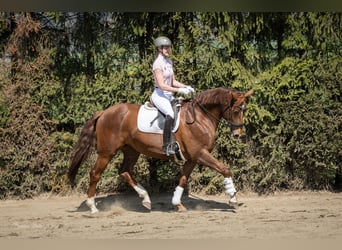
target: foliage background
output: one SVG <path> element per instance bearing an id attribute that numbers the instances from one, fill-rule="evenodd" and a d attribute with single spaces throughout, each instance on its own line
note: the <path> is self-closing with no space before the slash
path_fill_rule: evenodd
<path id="1" fill-rule="evenodd" d="M 42 192 L 67 193 L 70 189 L 65 176 L 72 149 L 83 125 L 95 112 L 120 102 L 131 102 L 142 103 L 149 98 L 153 88 L 151 67 L 155 54 L 152 40 L 163 33 L 173 41 L 173 58 L 177 79 L 195 87 L 197 92 L 220 86 L 233 87 L 245 92 L 253 87 L 255 91 L 249 102 L 245 122 L 246 137 L 241 142 L 229 137 L 229 129 L 222 123 L 217 132 L 216 146 L 213 154 L 231 168 L 238 190 L 266 193 L 281 190 L 323 189 L 340 190 L 342 181 L 341 82 L 342 77 L 341 62 L 341 13 L 296 12 L 282 13 L 173 12 L 157 13 L 122 13 L 100 12 L 65 13 L 49 12 L 13 13 L 1 12 L 0 17 L 0 84 L 0 198 L 15 197 L 31 197 Z M 171 191 L 175 187 L 181 168 L 171 163 L 141 156 L 135 170 L 135 177 L 151 192 Z M 188 186 L 191 191 L 212 194 L 223 192 L 223 177 L 203 166 L 199 166 L 193 172 Z M 120 153 L 109 164 L 98 186 L 100 192 L 126 191 L 129 187 L 118 178 L 117 170 L 123 157 Z M 97 155 L 92 153 L 77 176 L 77 188 L 85 192 L 89 182 L 88 173 Z"/>

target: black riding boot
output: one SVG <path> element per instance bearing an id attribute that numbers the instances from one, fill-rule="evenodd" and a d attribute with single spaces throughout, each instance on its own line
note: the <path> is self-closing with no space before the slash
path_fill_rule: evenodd
<path id="1" fill-rule="evenodd" d="M 163 149 L 164 153 L 168 156 L 174 154 L 175 154 L 173 147 L 173 142 L 171 142 L 172 132 L 172 127 L 174 120 L 171 116 L 167 115 L 165 119 L 164 129 L 163 136 Z"/>

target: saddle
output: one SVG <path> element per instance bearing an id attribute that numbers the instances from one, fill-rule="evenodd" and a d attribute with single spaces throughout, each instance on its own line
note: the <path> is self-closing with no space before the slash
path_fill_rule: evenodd
<path id="1" fill-rule="evenodd" d="M 139 109 L 137 120 L 137 127 L 139 131 L 147 133 L 163 134 L 163 130 L 165 121 L 165 115 L 158 110 L 153 104 L 152 100 L 145 102 Z M 182 102 L 184 98 L 178 97 L 171 102 L 173 109 L 175 117 L 172 130 L 172 136 L 178 130 L 180 121 L 181 102 Z M 184 156 L 183 156 L 179 146 L 178 142 L 174 140 L 175 158 L 175 162 L 179 164 L 183 164 L 185 160 Z"/>
<path id="2" fill-rule="evenodd" d="M 137 126 L 140 132 L 151 133 L 163 134 L 163 130 L 165 121 L 165 115 L 158 110 L 153 104 L 152 100 L 145 102 L 139 109 L 137 121 Z M 181 102 L 184 99 L 180 97 L 175 99 L 171 102 L 173 109 L 175 117 L 173 126 L 172 131 L 174 133 L 178 130 L 180 119 Z"/>

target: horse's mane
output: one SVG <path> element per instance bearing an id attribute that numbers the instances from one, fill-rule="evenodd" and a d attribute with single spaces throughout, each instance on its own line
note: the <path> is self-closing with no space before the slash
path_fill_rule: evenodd
<path id="1" fill-rule="evenodd" d="M 196 95 L 194 98 L 197 102 L 203 104 L 203 105 L 210 104 L 222 104 L 227 102 L 230 100 L 227 100 L 232 92 L 236 93 L 239 92 L 235 89 L 231 88 L 227 88 L 219 87 L 221 88 L 216 88 L 204 91 Z"/>

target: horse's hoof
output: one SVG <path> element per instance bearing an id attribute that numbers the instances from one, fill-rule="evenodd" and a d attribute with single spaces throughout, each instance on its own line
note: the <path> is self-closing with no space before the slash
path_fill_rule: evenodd
<path id="1" fill-rule="evenodd" d="M 100 211 L 96 208 L 95 199 L 93 196 L 92 198 L 88 198 L 86 201 L 86 205 L 90 208 L 91 212 L 91 214 L 94 214 L 99 212 Z"/>
<path id="2" fill-rule="evenodd" d="M 229 205 L 234 209 L 238 209 L 239 205 L 238 206 L 238 202 L 229 202 Z"/>
<path id="3" fill-rule="evenodd" d="M 229 205 L 235 209 L 239 208 L 238 207 L 238 202 L 235 195 L 234 196 L 233 195 L 229 201 Z"/>
<path id="4" fill-rule="evenodd" d="M 180 205 L 177 205 L 177 209 L 179 209 L 176 211 L 181 212 L 186 212 L 187 210 L 182 204 L 178 204 Z"/>
<path id="5" fill-rule="evenodd" d="M 146 209 L 151 210 L 151 203 L 149 202 L 142 202 L 142 204 Z"/>
<path id="6" fill-rule="evenodd" d="M 96 208 L 91 208 L 91 214 L 95 214 L 99 212 L 100 211 Z"/>

